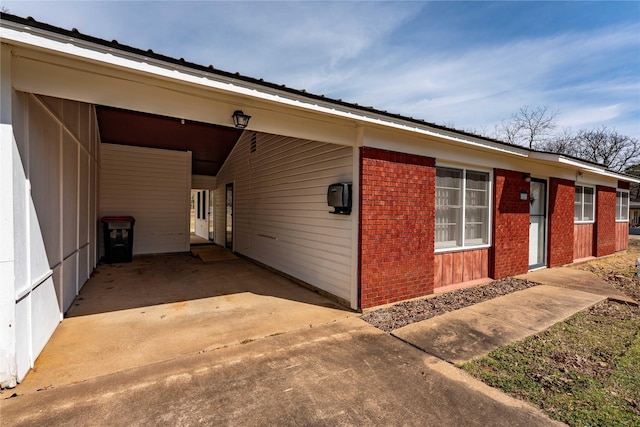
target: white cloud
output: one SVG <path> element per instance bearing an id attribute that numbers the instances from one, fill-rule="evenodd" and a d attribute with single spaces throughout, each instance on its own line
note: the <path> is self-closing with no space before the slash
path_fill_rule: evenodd
<path id="1" fill-rule="evenodd" d="M 620 103 L 615 105 L 595 106 L 579 107 L 574 109 L 569 112 L 563 114 L 558 121 L 560 126 L 567 127 L 573 127 L 588 128 L 593 127 L 619 117 L 623 111 L 623 107 Z"/>
<path id="2" fill-rule="evenodd" d="M 453 123 L 462 128 L 491 128 L 523 106 L 547 105 L 551 110 L 560 109 L 563 125 L 574 127 L 593 126 L 600 124 L 615 124 L 616 119 L 631 111 L 637 121 L 640 113 L 640 77 L 636 74 L 609 75 L 617 56 L 628 49 L 637 49 L 636 28 L 625 27 L 591 34 L 568 34 L 554 37 L 509 43 L 449 55 L 445 52 L 417 54 L 410 58 L 397 58 L 396 62 L 373 69 L 369 68 L 350 73 L 362 76 L 354 82 L 345 83 L 342 90 L 348 94 L 347 98 L 438 123 Z M 640 125 L 634 127 L 624 123 L 623 128 L 636 138 L 640 136 Z"/>

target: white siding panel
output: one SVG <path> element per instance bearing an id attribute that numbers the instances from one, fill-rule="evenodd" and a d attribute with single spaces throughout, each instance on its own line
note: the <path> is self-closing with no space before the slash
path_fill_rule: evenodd
<path id="1" fill-rule="evenodd" d="M 88 245 L 81 248 L 78 253 L 78 275 L 76 295 L 78 293 L 84 284 L 89 278 L 92 270 L 89 263 L 89 245 Z"/>
<path id="2" fill-rule="evenodd" d="M 61 320 L 64 310 L 70 306 L 79 289 L 87 279 L 94 265 L 89 264 L 90 253 L 95 252 L 95 244 L 96 180 L 91 178 L 91 171 L 97 170 L 97 157 L 86 149 L 95 145 L 98 134 L 94 131 L 96 118 L 93 106 L 76 102 L 16 92 L 11 103 L 17 129 L 14 163 L 14 212 L 20 219 L 14 223 L 17 273 L 14 289 L 16 320 L 15 364 L 17 368 L 17 382 L 22 379 Z"/>
<path id="3" fill-rule="evenodd" d="M 17 381 L 20 381 L 27 373 L 31 367 L 33 362 L 31 355 L 31 319 L 30 302 L 31 294 L 17 302 L 15 306 L 16 347 L 15 349 L 17 373 Z"/>
<path id="4" fill-rule="evenodd" d="M 63 261 L 62 270 L 63 279 L 62 281 L 63 289 L 62 293 L 63 297 L 63 312 L 67 312 L 73 302 L 76 295 L 77 283 L 78 283 L 77 264 L 77 257 L 78 253 L 77 252 L 72 255 Z"/>
<path id="5" fill-rule="evenodd" d="M 216 212 L 216 229 L 217 243 L 224 245 L 225 207 L 225 188 L 227 183 L 234 183 L 234 250 L 346 300 L 351 300 L 352 266 L 352 227 L 356 226 L 351 216 L 329 214 L 332 209 L 327 206 L 326 195 L 328 185 L 338 182 L 351 182 L 353 177 L 353 148 L 318 142 L 260 133 L 245 132 L 227 160 L 217 177 Z M 251 142 L 255 138 L 255 152 L 251 153 Z"/>
<path id="6" fill-rule="evenodd" d="M 34 97 L 29 97 L 28 113 L 29 123 L 29 164 L 28 168 L 31 185 L 31 195 L 35 208 L 36 218 L 41 230 L 35 238 L 43 239 L 50 268 L 62 260 L 62 235 L 60 202 L 61 196 L 61 124 L 52 119 L 51 115 L 43 108 Z"/>
<path id="7" fill-rule="evenodd" d="M 16 144 L 12 149 L 13 189 L 13 249 L 18 259 L 23 255 L 23 260 L 29 249 L 28 239 L 29 233 L 29 209 L 33 209 L 29 202 L 29 192 L 27 188 L 26 171 L 26 165 L 28 161 L 28 150 L 24 136 L 26 116 L 14 114 L 14 132 Z M 11 292 L 11 304 L 15 304 L 15 291 L 30 288 L 30 263 L 24 262 L 17 262 L 13 264 L 15 285 Z M 24 107 L 26 103 L 24 94 L 14 94 L 14 103 Z M 40 262 L 47 269 L 48 265 L 44 248 L 41 252 L 41 258 Z M 0 174 L 12 168 L 0 169 Z M 2 160 L 7 162 L 8 158 L 3 158 Z M 12 310 L 6 307 L 6 312 Z M 0 276 L 4 278 L 11 276 Z M 5 235 L 7 239 L 11 238 Z"/>
<path id="8" fill-rule="evenodd" d="M 33 354 L 38 355 L 42 350 L 59 323 L 61 319 L 56 292 L 52 278 L 50 277 L 33 291 L 31 295 L 31 313 L 38 318 L 33 320 L 32 343 L 32 350 Z"/>
<path id="9" fill-rule="evenodd" d="M 57 297 L 59 312 L 62 315 L 64 312 L 64 289 L 63 268 L 63 264 L 61 263 L 53 269 L 51 277 L 53 281 L 54 287 Z"/>
<path id="10" fill-rule="evenodd" d="M 89 212 L 90 199 L 91 195 L 89 190 L 90 182 L 89 176 L 90 164 L 90 159 L 88 153 L 80 149 L 79 176 L 83 178 L 79 180 L 78 202 L 79 212 Z M 89 235 L 90 231 L 89 226 L 90 220 L 88 215 L 84 214 L 85 215 L 79 215 L 78 222 L 78 244 L 80 248 L 89 243 Z"/>
<path id="11" fill-rule="evenodd" d="M 89 181 L 90 179 L 89 204 L 89 213 L 88 217 L 89 223 L 90 258 L 90 263 L 91 271 L 97 265 L 98 259 L 100 239 L 98 237 L 99 230 L 98 229 L 98 195 L 97 191 L 91 191 L 99 187 L 99 178 L 98 167 L 96 163 L 92 161 L 90 164 Z M 97 145 L 97 137 L 96 139 L 96 147 Z"/>
<path id="12" fill-rule="evenodd" d="M 216 177 L 212 176 L 198 175 L 192 175 L 192 179 L 191 188 L 194 189 L 202 189 L 215 190 L 216 186 Z"/>
<path id="13" fill-rule="evenodd" d="M 116 215 L 125 215 L 135 217 L 133 254 L 139 254 L 189 251 L 189 207 L 191 154 L 187 152 L 154 149 L 107 144 L 101 144 L 100 201 L 100 217 Z"/>
<path id="14" fill-rule="evenodd" d="M 63 257 L 66 258 L 76 251 L 78 246 L 78 156 L 79 146 L 70 134 L 65 131 L 63 135 L 62 191 L 62 205 L 63 237 Z"/>

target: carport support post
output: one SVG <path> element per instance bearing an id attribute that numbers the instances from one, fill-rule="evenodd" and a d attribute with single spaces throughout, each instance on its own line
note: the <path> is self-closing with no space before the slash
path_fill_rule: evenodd
<path id="1" fill-rule="evenodd" d="M 14 152 L 17 148 L 14 143 L 11 106 L 12 89 L 11 78 L 11 51 L 7 46 L 1 46 L 0 75 L 0 237 L 0 301 L 0 387 L 12 387 L 16 385 L 17 371 L 15 352 L 16 348 L 15 307 L 15 284 L 14 211 L 13 207 L 14 201 L 13 174 Z"/>

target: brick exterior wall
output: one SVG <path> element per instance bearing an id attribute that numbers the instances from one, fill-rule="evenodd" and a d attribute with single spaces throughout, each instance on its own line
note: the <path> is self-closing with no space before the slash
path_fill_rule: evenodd
<path id="1" fill-rule="evenodd" d="M 572 263 L 574 258 L 574 213 L 575 185 L 574 181 L 566 180 L 552 177 L 549 181 L 549 213 L 548 222 L 549 226 L 548 233 L 548 266 L 553 267 Z"/>
<path id="2" fill-rule="evenodd" d="M 433 293 L 434 283 L 435 184 L 435 159 L 366 147 L 360 149 L 360 213 L 359 236 L 359 306 L 363 309 Z"/>
<path id="3" fill-rule="evenodd" d="M 522 172 L 494 169 L 493 236 L 493 245 L 490 252 L 490 259 L 489 272 L 491 277 L 497 279 L 528 272 L 529 248 L 529 210 L 530 206 L 528 200 L 520 201 L 520 192 L 525 189 L 529 194 L 529 183 L 525 182 Z"/>
<path id="4" fill-rule="evenodd" d="M 616 205 L 616 189 L 611 187 L 601 186 L 596 186 L 596 216 L 594 236 L 594 248 L 593 252 L 596 257 L 612 254 L 615 252 L 615 227 Z"/>

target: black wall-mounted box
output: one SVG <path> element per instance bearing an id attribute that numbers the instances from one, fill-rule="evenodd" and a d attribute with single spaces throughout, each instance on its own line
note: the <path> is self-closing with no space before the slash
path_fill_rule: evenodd
<path id="1" fill-rule="evenodd" d="M 351 213 L 352 203 L 352 183 L 337 183 L 329 186 L 327 194 L 327 201 L 328 205 L 334 208 L 333 214 L 345 214 L 347 215 Z"/>

